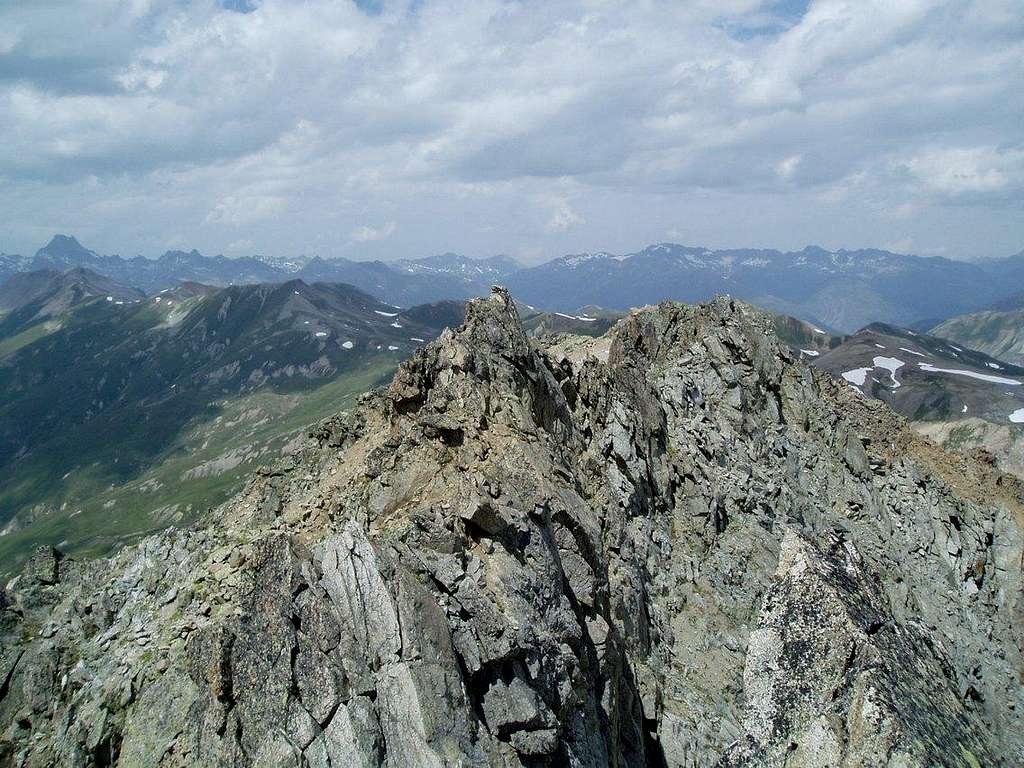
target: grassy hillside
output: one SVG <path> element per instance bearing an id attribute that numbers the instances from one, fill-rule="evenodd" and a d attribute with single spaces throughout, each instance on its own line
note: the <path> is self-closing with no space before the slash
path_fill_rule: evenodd
<path id="1" fill-rule="evenodd" d="M 19 471 L 19 483 L 0 496 L 0 508 L 11 504 L 21 486 L 32 485 L 45 499 L 0 532 L 0 573 L 15 570 L 34 546 L 45 544 L 59 545 L 62 550 L 85 555 L 103 554 L 116 545 L 167 525 L 186 523 L 239 490 L 254 470 L 278 458 L 294 440 L 302 440 L 312 425 L 350 406 L 360 394 L 389 380 L 400 359 L 392 352 L 309 390 L 284 392 L 266 389 L 216 402 L 208 412 L 193 418 L 144 470 L 130 477 L 111 479 L 109 455 L 100 455 L 55 480 L 45 461 Z"/>
<path id="2" fill-rule="evenodd" d="M 460 303 L 444 303 L 400 310 L 350 287 L 292 281 L 276 285 L 235 286 L 220 290 L 185 286 L 142 301 L 107 301 L 106 295 L 68 305 L 45 297 L 16 308 L 0 321 L 0 444 L 0 570 L 10 570 L 38 543 L 58 544 L 70 552 L 99 553 L 118 542 L 163 525 L 188 521 L 236 490 L 253 469 L 276 458 L 284 446 L 311 425 L 345 408 L 352 398 L 389 376 L 401 359 L 463 317 Z"/>

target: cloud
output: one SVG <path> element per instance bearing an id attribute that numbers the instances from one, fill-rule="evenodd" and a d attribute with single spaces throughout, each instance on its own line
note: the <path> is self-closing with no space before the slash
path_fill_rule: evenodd
<path id="1" fill-rule="evenodd" d="M 253 195 L 229 195 L 220 200 L 206 218 L 206 223 L 221 223 L 237 227 L 257 222 L 276 215 L 283 211 L 287 205 L 287 201 L 284 197 Z"/>
<path id="2" fill-rule="evenodd" d="M 391 221 L 386 223 L 379 227 L 373 227 L 365 225 L 357 227 L 350 235 L 350 239 L 355 242 L 363 243 L 383 240 L 389 238 L 395 233 L 397 226 L 395 222 Z"/>
<path id="3" fill-rule="evenodd" d="M 6 210 L 2 241 L 31 251 L 51 228 L 76 231 L 100 250 L 139 251 L 188 230 L 203 250 L 224 250 L 244 233 L 262 251 L 336 253 L 351 241 L 362 243 L 360 255 L 389 257 L 452 249 L 481 253 L 635 248 L 674 228 L 711 245 L 865 245 L 912 236 L 919 247 L 970 253 L 1016 251 L 1024 239 L 1018 211 L 1022 201 L 1019 125 L 1024 124 L 1024 19 L 1017 0 L 790 0 L 538 2 L 491 0 L 304 0 L 132 0 L 53 0 L 0 5 L 0 202 Z"/>
<path id="4" fill-rule="evenodd" d="M 563 232 L 575 227 L 586 223 L 586 219 L 570 207 L 569 202 L 564 200 L 558 202 L 548 222 L 548 229 L 557 232 Z"/>
<path id="5" fill-rule="evenodd" d="M 1001 150 L 997 147 L 975 147 L 931 148 L 917 154 L 904 162 L 903 167 L 928 190 L 944 195 L 957 196 L 972 194 L 1002 193 L 1012 186 L 1018 188 L 1024 187 L 1024 150 Z"/>

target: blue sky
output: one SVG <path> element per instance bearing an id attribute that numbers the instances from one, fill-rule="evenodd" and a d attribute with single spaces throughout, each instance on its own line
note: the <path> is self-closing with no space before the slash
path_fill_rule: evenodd
<path id="1" fill-rule="evenodd" d="M 32 252 L 54 232 L 71 232 L 99 252 L 156 255 L 169 248 L 196 248 L 209 253 L 395 258 L 453 250 L 474 255 L 507 253 L 530 262 L 586 250 L 626 251 L 664 240 L 720 247 L 876 246 L 920 254 L 970 258 L 1018 252 L 1024 242 L 1024 0 L 745 0 L 532 2 L 528 0 L 40 0 L 0 4 L 0 251 Z"/>

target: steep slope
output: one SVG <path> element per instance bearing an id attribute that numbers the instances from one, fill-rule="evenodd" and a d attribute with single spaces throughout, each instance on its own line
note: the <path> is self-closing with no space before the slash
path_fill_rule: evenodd
<path id="1" fill-rule="evenodd" d="M 110 301 L 131 302 L 141 300 L 145 296 L 140 291 L 83 268 L 75 268 L 64 272 L 53 270 L 41 270 L 17 274 L 0 287 L 0 313 L 9 313 L 31 304 L 41 304 L 37 315 L 49 317 L 60 313 L 81 302 L 93 299 L 110 297 Z"/>
<path id="2" fill-rule="evenodd" d="M 59 329 L 68 319 L 71 313 L 89 302 L 105 301 L 116 306 L 139 303 L 145 298 L 141 292 L 83 268 L 76 268 L 63 272 L 52 270 L 40 270 L 15 274 L 0 287 L 0 358 L 11 355 L 19 349 Z"/>
<path id="3" fill-rule="evenodd" d="M 839 334 L 833 334 L 811 323 L 783 314 L 772 314 L 772 327 L 779 339 L 790 347 L 794 354 L 801 358 L 811 360 L 839 346 L 843 341 L 845 337 Z"/>
<path id="4" fill-rule="evenodd" d="M 935 335 L 947 338 L 956 343 L 1017 365 L 1024 365 L 1024 304 L 1018 296 L 1002 302 L 984 311 L 953 317 L 933 327 L 929 332 Z"/>
<path id="5" fill-rule="evenodd" d="M 576 309 L 573 313 L 552 312 L 540 311 L 532 307 L 520 304 L 518 308 L 524 328 L 529 336 L 540 337 L 555 334 L 566 334 L 586 336 L 602 336 L 619 320 L 625 316 L 624 312 L 604 309 L 596 306 L 587 306 Z"/>
<path id="6" fill-rule="evenodd" d="M 977 417 L 999 424 L 1024 423 L 1024 368 L 1012 365 L 938 337 L 883 324 L 873 324 L 848 337 L 830 352 L 815 359 L 815 364 L 866 395 L 882 399 L 904 416 L 918 421 L 963 419 Z"/>
<path id="7" fill-rule="evenodd" d="M 961 453 L 977 453 L 983 460 L 995 461 L 1002 470 L 1024 478 L 1024 390 L 1024 368 L 1012 365 L 942 338 L 882 324 L 874 324 L 851 336 L 843 338 L 825 355 L 813 357 L 814 364 L 843 380 L 865 395 L 880 399 L 913 421 L 914 428 L 949 450 Z"/>
<path id="8" fill-rule="evenodd" d="M 189 519 L 205 509 L 201 502 L 216 503 L 235 490 L 242 473 L 271 460 L 299 429 L 337 409 L 330 397 L 349 398 L 390 374 L 399 361 L 447 325 L 460 322 L 459 304 L 441 304 L 401 311 L 346 285 L 307 285 L 297 280 L 282 284 L 232 287 L 220 290 L 189 283 L 139 303 L 91 301 L 64 316 L 59 327 L 0 359 L 0 556 L 0 572 L 10 569 L 36 542 L 65 543 L 74 549 L 104 550 L 118 536 L 148 530 L 168 519 Z M 318 407 L 309 409 L 294 396 L 305 392 Z M 263 421 L 273 427 L 254 430 Z"/>
<path id="9" fill-rule="evenodd" d="M 607 362 L 551 357 L 536 349 L 521 328 L 511 298 L 502 292 L 470 304 L 465 326 L 419 351 L 383 390 L 315 432 L 316 442 L 219 509 L 208 526 L 156 535 L 106 561 L 80 564 L 44 549 L 3 596 L 2 756 L 32 765 L 587 766 L 1013 765 L 1022 762 L 1020 483 L 922 442 L 891 411 L 799 363 L 777 342 L 764 315 L 726 299 L 698 308 L 668 304 L 631 315 L 614 329 Z"/>

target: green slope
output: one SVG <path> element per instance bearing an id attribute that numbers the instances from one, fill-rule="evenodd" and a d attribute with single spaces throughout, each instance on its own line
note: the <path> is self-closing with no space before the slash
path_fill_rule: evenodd
<path id="1" fill-rule="evenodd" d="M 101 455 L 56 481 L 44 463 L 22 473 L 19 485 L 31 485 L 48 500 L 37 503 L 29 513 L 18 516 L 17 523 L 0 533 L 0 573 L 15 570 L 36 545 L 59 545 L 62 550 L 79 555 L 99 555 L 118 545 L 170 524 L 185 524 L 239 490 L 255 469 L 276 460 L 290 442 L 303 438 L 313 425 L 349 407 L 357 396 L 390 379 L 400 359 L 396 354 L 384 354 L 358 370 L 350 371 L 306 391 L 281 392 L 267 389 L 218 401 L 210 413 L 194 418 L 147 468 L 124 482 L 110 482 L 109 457 Z M 16 491 L 8 490 L 0 499 L 0 507 L 8 504 Z"/>

